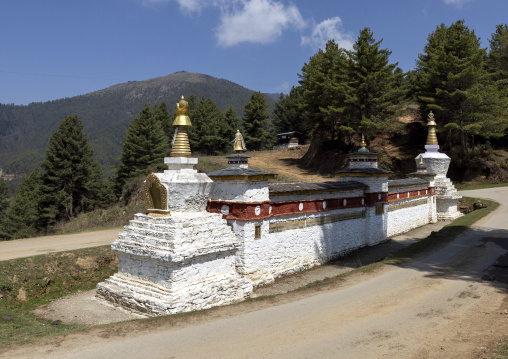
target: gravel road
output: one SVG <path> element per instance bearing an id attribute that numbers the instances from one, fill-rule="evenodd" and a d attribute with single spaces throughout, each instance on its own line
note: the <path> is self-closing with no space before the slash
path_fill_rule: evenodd
<path id="1" fill-rule="evenodd" d="M 118 233 L 122 231 L 123 227 L 119 227 L 106 230 L 83 232 L 71 234 L 48 236 L 15 240 L 11 241 L 0 241 L 0 261 L 43 254 L 53 252 L 65 251 L 70 250 L 105 245 L 109 244 L 118 237 Z"/>

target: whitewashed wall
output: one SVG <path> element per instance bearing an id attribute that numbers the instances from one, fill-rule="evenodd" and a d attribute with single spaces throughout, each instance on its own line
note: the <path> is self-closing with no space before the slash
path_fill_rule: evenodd
<path id="1" fill-rule="evenodd" d="M 432 209 L 429 211 L 429 207 L 432 206 L 433 198 L 431 197 L 404 199 L 399 201 L 393 202 L 388 205 L 387 228 L 387 236 L 390 237 L 406 232 L 426 224 L 430 223 L 429 212 L 432 213 Z M 398 205 L 410 205 L 409 207 L 404 207 L 394 210 L 390 210 L 390 207 L 397 208 Z M 416 205 L 412 205 L 422 201 L 423 199 L 424 203 Z M 435 203 L 433 207 L 435 208 Z"/>
<path id="2" fill-rule="evenodd" d="M 237 269 L 239 273 L 246 276 L 253 281 L 254 285 L 266 284 L 272 282 L 275 278 L 305 269 L 343 255 L 360 248 L 376 244 L 386 240 L 383 229 L 386 225 L 386 215 L 376 215 L 362 207 L 303 215 L 293 215 L 273 218 L 262 221 L 252 221 L 246 222 L 232 221 L 233 229 L 241 239 L 242 244 L 237 253 Z M 310 220 L 321 217 L 360 213 L 365 211 L 366 218 L 348 219 L 335 222 L 301 228 L 284 230 L 276 233 L 269 233 L 270 224 L 281 224 L 296 221 Z M 255 239 L 255 225 L 261 225 L 261 238 Z M 371 233 L 371 228 L 375 228 L 376 233 Z M 368 225 L 371 220 L 374 224 L 372 226 Z"/>

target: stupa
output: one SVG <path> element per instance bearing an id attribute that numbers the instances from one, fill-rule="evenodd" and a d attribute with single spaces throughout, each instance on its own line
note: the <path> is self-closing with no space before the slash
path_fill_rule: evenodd
<path id="1" fill-rule="evenodd" d="M 439 147 L 435 129 L 436 125 L 434 115 L 431 111 L 428 116 L 428 135 L 425 147 L 426 152 L 419 154 L 415 159 L 417 166 L 422 167 L 421 161 L 427 172 L 435 175 L 436 207 L 438 220 L 453 220 L 463 215 L 457 208 L 458 201 L 462 198 L 449 178 L 446 177 L 451 159 L 444 153 L 438 152 Z"/>
<path id="2" fill-rule="evenodd" d="M 192 158 L 186 127 L 191 126 L 187 102 L 182 97 L 175 112 L 177 116 L 173 124 L 176 128 L 171 157 L 164 159 L 169 168 L 162 173 L 153 173 L 148 176 L 143 187 L 148 206 L 147 213 L 137 213 L 112 245 L 112 249 L 118 254 L 118 272 L 97 286 L 97 296 L 126 308 L 152 315 L 170 314 L 208 308 L 242 300 L 252 293 L 253 286 L 251 281 L 236 272 L 235 255 L 240 243 L 233 231 L 221 214 L 207 212 L 206 208 L 213 182 L 205 173 L 200 173 L 192 167 L 198 163 L 198 158 Z"/>

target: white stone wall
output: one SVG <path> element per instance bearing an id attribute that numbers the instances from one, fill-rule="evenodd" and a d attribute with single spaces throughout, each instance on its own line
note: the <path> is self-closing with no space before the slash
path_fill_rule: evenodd
<path id="1" fill-rule="evenodd" d="M 385 203 L 383 206 L 383 214 L 379 215 L 375 213 L 376 211 L 375 207 L 366 207 L 367 221 L 361 224 L 366 226 L 365 233 L 367 237 L 362 239 L 368 246 L 372 246 L 383 242 L 387 240 L 387 230 L 388 214 L 387 209 L 388 207 Z"/>
<path id="2" fill-rule="evenodd" d="M 437 216 L 439 220 L 453 220 L 463 215 L 457 208 L 458 201 L 463 197 L 457 196 L 440 196 L 436 196 L 437 202 L 436 208 L 437 212 Z"/>
<path id="3" fill-rule="evenodd" d="M 385 240 L 386 215 L 376 215 L 374 208 L 361 207 L 342 210 L 335 210 L 324 213 L 303 215 L 293 215 L 273 218 L 261 221 L 251 221 L 245 222 L 231 221 L 234 231 L 241 240 L 242 244 L 237 253 L 237 268 L 240 274 L 247 276 L 256 285 L 271 283 L 275 278 L 302 270 L 346 254 L 356 249 L 377 244 Z M 305 226 L 301 222 L 323 217 L 360 213 L 365 210 L 365 218 L 350 219 L 312 226 Z M 304 228 L 289 229 L 274 233 L 269 232 L 270 223 L 297 223 Z M 255 238 L 255 225 L 261 225 L 261 238 Z"/>
<path id="4" fill-rule="evenodd" d="M 436 195 L 431 195 L 430 197 L 429 195 L 428 207 L 429 223 L 435 223 L 438 221 L 437 210 L 437 199 Z"/>
<path id="5" fill-rule="evenodd" d="M 406 199 L 390 203 L 388 206 L 387 229 L 387 236 L 390 237 L 406 232 L 410 230 L 429 223 L 429 208 L 432 204 L 433 199 L 428 197 L 424 197 L 422 198 L 416 198 Z M 407 207 L 403 206 L 419 203 L 422 199 L 425 203 Z M 395 208 L 401 205 L 400 209 L 390 211 L 390 207 Z"/>
<path id="6" fill-rule="evenodd" d="M 269 195 L 268 182 L 265 180 L 261 181 L 241 180 L 229 180 L 225 181 L 218 180 L 214 181 L 210 195 L 211 200 L 231 201 L 244 202 L 261 202 L 269 200 Z"/>

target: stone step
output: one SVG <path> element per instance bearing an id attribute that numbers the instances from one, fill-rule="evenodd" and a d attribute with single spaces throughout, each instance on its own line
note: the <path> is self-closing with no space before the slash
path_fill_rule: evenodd
<path id="1" fill-rule="evenodd" d="M 141 237 L 136 238 L 129 238 L 125 240 L 118 240 L 112 243 L 112 249 L 119 252 L 128 253 L 137 256 L 145 256 L 156 260 L 178 262 L 182 262 L 190 260 L 197 257 L 236 251 L 240 244 L 235 237 L 220 238 L 220 240 L 195 242 L 188 245 L 179 245 L 174 248 L 165 247 L 163 243 L 148 243 Z"/>
<path id="2" fill-rule="evenodd" d="M 146 224 L 147 225 L 161 225 L 182 224 L 183 226 L 188 225 L 197 225 L 209 222 L 215 222 L 219 221 L 226 222 L 226 220 L 222 218 L 222 214 L 204 212 L 206 213 L 199 213 L 194 215 L 190 215 L 185 217 L 179 216 L 174 216 L 154 217 L 149 215 L 143 214 L 135 214 L 133 221 Z"/>
<path id="3" fill-rule="evenodd" d="M 134 291 L 140 294 L 148 293 L 150 294 L 145 297 L 150 298 L 148 297 L 164 298 L 168 296 L 168 289 L 162 286 L 156 284 L 152 282 L 142 280 L 137 278 L 125 276 L 117 272 L 116 274 L 106 279 L 105 282 L 106 284 L 114 289 L 121 291 L 127 289 L 131 291 Z"/>
<path id="4" fill-rule="evenodd" d="M 230 273 L 224 273 L 210 276 L 192 283 L 187 283 L 175 289 L 172 289 L 155 283 L 124 275 L 117 273 L 104 281 L 101 285 L 116 292 L 123 292 L 127 291 L 135 293 L 137 298 L 152 302 L 155 298 L 169 304 L 174 301 L 180 301 L 185 300 L 189 297 L 204 296 L 208 291 L 211 296 L 210 288 L 230 287 L 249 286 L 248 281 L 240 277 Z"/>
<path id="5" fill-rule="evenodd" d="M 207 241 L 211 238 L 218 237 L 235 237 L 231 227 L 225 224 L 219 223 L 208 227 L 201 226 L 194 228 L 183 229 L 175 228 L 167 229 L 168 232 L 142 229 L 136 227 L 126 226 L 123 233 L 122 231 L 119 235 L 119 239 L 124 239 L 140 237 L 147 238 L 142 242 L 153 243 L 164 243 L 168 246 L 180 245 L 186 242 L 192 242 Z"/>

